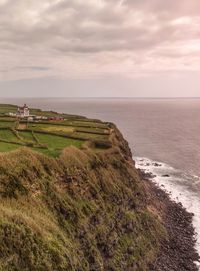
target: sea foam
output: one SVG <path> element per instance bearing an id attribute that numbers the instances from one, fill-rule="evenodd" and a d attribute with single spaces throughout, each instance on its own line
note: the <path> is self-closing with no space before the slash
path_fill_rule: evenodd
<path id="1" fill-rule="evenodd" d="M 152 174 L 152 181 L 158 185 L 162 189 L 169 193 L 171 199 L 177 202 L 181 202 L 184 208 L 189 212 L 194 214 L 193 220 L 193 224 L 195 228 L 196 234 L 196 248 L 200 256 L 200 199 L 197 192 L 196 185 L 199 185 L 200 177 L 196 175 L 190 175 L 189 173 L 183 172 L 172 167 L 165 163 L 160 162 L 151 160 L 151 159 L 139 157 L 133 157 L 136 163 L 136 167 L 142 170 L 146 173 Z M 199 269 L 200 271 L 200 265 L 198 262 Z"/>

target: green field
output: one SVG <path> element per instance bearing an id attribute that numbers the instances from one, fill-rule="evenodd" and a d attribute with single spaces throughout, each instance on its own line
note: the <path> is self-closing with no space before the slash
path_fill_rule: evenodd
<path id="1" fill-rule="evenodd" d="M 21 146 L 17 144 L 13 144 L 2 142 L 0 142 L 0 152 L 7 152 L 15 150 L 19 148 Z"/>
<path id="2" fill-rule="evenodd" d="M 46 134 L 35 133 L 36 137 L 37 137 L 38 141 L 47 146 L 48 146 L 48 148 L 52 150 L 55 149 L 60 149 L 60 150 L 70 145 L 73 145 L 79 148 L 82 146 L 83 142 L 84 141 L 69 139 L 70 138 L 66 138 L 59 136 L 57 136 Z"/>
<path id="3" fill-rule="evenodd" d="M 9 121 L 1 120 L 0 118 L 0 128 L 3 127 L 11 127 L 11 128 L 15 126 L 15 122 L 13 121 Z"/>
<path id="4" fill-rule="evenodd" d="M 16 112 L 18 106 L 10 105 L 0 105 L 0 152 L 8 152 L 24 146 L 28 147 L 47 155 L 55 157 L 61 153 L 63 149 L 69 146 L 74 146 L 78 148 L 82 148 L 86 145 L 98 150 L 99 146 L 109 146 L 109 142 L 110 130 L 109 125 L 98 120 L 89 119 L 79 116 L 65 114 L 61 114 L 51 111 L 42 111 L 39 109 L 31 109 L 31 114 L 36 115 L 49 117 L 63 117 L 65 120 L 57 121 L 46 120 L 32 121 L 28 121 L 24 119 L 18 119 L 14 117 L 9 117 L 8 112 Z M 88 142 L 91 144 L 84 144 Z M 99 140 L 100 144 L 97 144 Z"/>
<path id="5" fill-rule="evenodd" d="M 36 141 L 33 135 L 32 131 L 28 131 L 26 132 L 22 131 L 18 131 L 18 135 L 22 138 L 22 140 L 27 142 L 31 142 L 35 143 Z"/>
<path id="6" fill-rule="evenodd" d="M 20 141 L 16 136 L 12 130 L 8 129 L 0 129 L 0 140 L 5 140 L 13 142 L 20 142 Z"/>

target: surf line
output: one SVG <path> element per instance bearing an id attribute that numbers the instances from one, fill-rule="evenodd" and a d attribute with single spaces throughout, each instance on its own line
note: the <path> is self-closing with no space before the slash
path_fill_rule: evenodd
<path id="1" fill-rule="evenodd" d="M 165 163 L 157 161 L 154 161 L 148 158 L 140 157 L 133 157 L 135 162 L 135 166 L 141 170 L 157 185 L 163 190 L 168 193 L 171 199 L 172 200 L 178 203 L 181 203 L 184 208 L 189 212 L 194 214 L 193 220 L 193 224 L 196 232 L 196 249 L 200 256 L 200 198 L 197 192 L 192 188 L 192 184 L 195 183 L 195 176 L 190 175 L 185 173 L 180 170 L 178 170 Z M 200 265 L 198 262 L 199 269 L 200 271 Z"/>

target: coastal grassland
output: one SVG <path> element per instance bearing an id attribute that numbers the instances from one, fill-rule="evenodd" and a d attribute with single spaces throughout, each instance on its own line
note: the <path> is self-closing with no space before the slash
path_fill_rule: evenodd
<path id="1" fill-rule="evenodd" d="M 15 121 L 9 120 L 11 121 L 8 120 L 0 119 L 0 128 L 6 127 L 10 127 L 11 128 L 15 126 Z"/>
<path id="2" fill-rule="evenodd" d="M 17 108 L 17 106 L 8 104 L 0 104 L 0 114 L 2 114 L 12 112 L 16 112 Z"/>
<path id="3" fill-rule="evenodd" d="M 144 174 L 136 170 L 129 147 L 114 124 L 101 122 L 93 119 L 32 109 L 31 113 L 45 116 L 62 117 L 66 120 L 56 121 L 41 121 L 29 122 L 6 116 L 4 112 L 16 112 L 17 107 L 8 105 L 0 106 L 0 271 L 113 271 L 186 270 L 196 271 L 195 263 L 199 258 L 194 249 L 195 239 L 192 224 L 192 215 L 187 213 L 180 204 L 170 201 L 165 192 L 155 187 L 153 183 L 141 179 Z"/>
<path id="4" fill-rule="evenodd" d="M 159 220 L 147 208 L 146 197 L 136 169 L 132 163 L 130 149 L 117 129 L 114 125 L 96 120 L 32 109 L 32 114 L 65 118 L 65 120 L 33 121 L 27 121 L 2 115 L 0 119 L 0 271 L 108 271 L 115 271 L 130 270 L 147 271 L 149 264 L 154 261 L 159 249 L 161 239 L 165 237 L 165 232 Z M 16 107 L 4 106 L 4 112 L 14 112 Z"/>
<path id="5" fill-rule="evenodd" d="M 0 140 L 5 140 L 9 142 L 20 142 L 19 138 L 17 138 L 17 137 L 13 131 L 12 129 L 0 129 Z"/>
<path id="6" fill-rule="evenodd" d="M 36 140 L 33 135 L 32 131 L 17 131 L 18 134 L 22 140 L 26 142 L 30 142 L 34 143 L 36 142 L 37 144 Z"/>
<path id="7" fill-rule="evenodd" d="M 20 147 L 21 146 L 26 146 L 47 155 L 54 157 L 58 157 L 63 149 L 69 146 L 74 146 L 78 148 L 85 146 L 92 148 L 97 151 L 103 149 L 109 148 L 111 144 L 109 140 L 110 132 L 109 124 L 97 120 L 89 119 L 79 116 L 65 114 L 61 114 L 51 111 L 43 111 L 39 109 L 31 109 L 31 114 L 40 116 L 51 117 L 55 117 L 55 119 L 31 121 L 8 116 L 7 112 L 16 112 L 18 106 L 6 105 L 0 105 L 0 144 L 4 143 L 0 148 L 0 152 L 6 152 Z M 66 118 L 63 120 L 56 119 L 58 117 Z"/>
<path id="8" fill-rule="evenodd" d="M 51 132 L 55 132 L 65 134 L 73 133 L 74 129 L 74 127 L 72 126 L 56 125 L 50 125 L 52 124 L 47 125 L 41 124 L 37 124 L 39 125 L 31 125 L 33 126 L 29 125 L 29 127 L 33 130 L 37 130 L 39 129 L 43 131 Z"/>
<path id="9" fill-rule="evenodd" d="M 0 129 L 0 151 L 3 152 L 9 151 L 13 150 L 22 146 L 26 146 L 30 147 L 47 154 L 54 156 L 59 155 L 62 149 L 70 145 L 77 145 L 75 146 L 80 147 L 83 142 L 76 140 L 74 140 L 59 136 L 55 135 L 44 134 L 35 133 L 34 135 L 32 131 L 16 131 L 9 128 L 3 128 L 5 129 Z M 46 152 L 43 151 L 44 147 L 46 150 Z"/>
<path id="10" fill-rule="evenodd" d="M 50 149 L 59 149 L 61 150 L 66 147 L 70 145 L 71 145 L 75 146 L 79 148 L 82 146 L 83 142 L 84 141 L 70 139 L 62 136 L 52 135 L 39 133 L 35 132 L 37 133 L 34 133 L 40 143 L 47 146 Z"/>
<path id="11" fill-rule="evenodd" d="M 66 148 L 68 146 L 72 145 L 81 148 L 84 142 L 80 140 L 67 138 L 63 136 L 46 134 L 28 131 L 13 131 L 9 129 L 5 129 L 1 130 L 0 128 L 0 151 L 4 152 L 12 150 L 18 148 L 22 146 L 27 146 L 45 154 L 55 157 L 61 153 L 62 149 Z"/>
<path id="12" fill-rule="evenodd" d="M 0 155 L 0 271 L 7 271 L 13 270 L 20 271 L 30 270 L 35 271 L 61 271 L 66 270 L 71 271 L 112 270 L 116 271 L 137 269 L 143 271 L 148 270 L 148 264 L 154 260 L 159 248 L 159 241 L 165 234 L 161 224 L 147 208 L 144 191 L 137 172 L 131 163 L 122 156 L 122 148 L 117 147 L 97 153 L 90 149 L 82 150 L 72 146 L 64 149 L 59 158 L 54 159 L 35 152 L 28 148 L 22 148 L 14 152 Z"/>
<path id="13" fill-rule="evenodd" d="M 17 149 L 21 147 L 21 146 L 17 144 L 13 144 L 4 142 L 0 142 L 0 152 L 4 153 L 5 152 L 9 152 Z"/>
<path id="14" fill-rule="evenodd" d="M 73 135 L 78 138 L 82 138 L 87 140 L 88 139 L 93 139 L 108 140 L 109 138 L 110 137 L 106 134 L 99 134 L 87 132 L 75 131 Z"/>

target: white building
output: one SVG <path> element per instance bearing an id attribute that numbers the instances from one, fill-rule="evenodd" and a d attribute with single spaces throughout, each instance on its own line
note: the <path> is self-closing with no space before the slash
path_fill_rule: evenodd
<path id="1" fill-rule="evenodd" d="M 21 117 L 29 117 L 30 114 L 28 106 L 27 106 L 25 103 L 23 107 L 18 107 L 17 115 Z"/>

